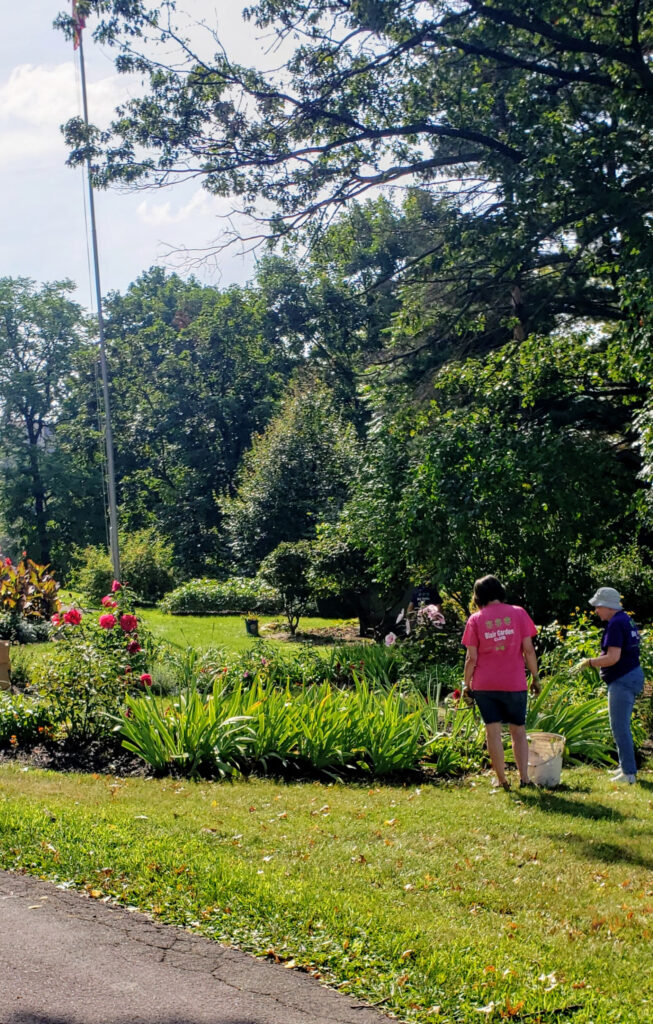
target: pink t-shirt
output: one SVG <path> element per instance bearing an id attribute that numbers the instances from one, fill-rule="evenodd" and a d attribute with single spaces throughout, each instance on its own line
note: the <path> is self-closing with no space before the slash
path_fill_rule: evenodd
<path id="1" fill-rule="evenodd" d="M 472 690 L 482 690 L 520 691 L 527 689 L 525 666 L 522 650 L 522 639 L 537 635 L 537 629 L 527 612 L 521 607 L 500 603 L 489 605 L 469 617 L 461 643 L 467 647 L 475 646 L 479 654 L 472 681 Z"/>

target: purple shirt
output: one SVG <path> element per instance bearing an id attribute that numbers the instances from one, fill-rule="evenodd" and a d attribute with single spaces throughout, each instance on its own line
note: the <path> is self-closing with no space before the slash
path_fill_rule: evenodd
<path id="1" fill-rule="evenodd" d="M 612 666 L 601 668 L 601 676 L 606 683 L 610 683 L 620 678 L 639 666 L 640 662 L 640 636 L 634 622 L 630 618 L 625 611 L 619 611 L 606 623 L 601 641 L 601 651 L 605 654 L 609 647 L 621 648 L 621 655 L 618 661 Z"/>

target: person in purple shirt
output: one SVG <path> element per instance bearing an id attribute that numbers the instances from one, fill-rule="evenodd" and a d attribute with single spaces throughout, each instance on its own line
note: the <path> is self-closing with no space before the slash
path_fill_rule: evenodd
<path id="1" fill-rule="evenodd" d="M 644 673 L 640 664 L 640 637 L 636 625 L 624 610 L 617 590 L 610 587 L 600 587 L 589 602 L 605 625 L 601 643 L 601 655 L 584 660 L 579 666 L 599 669 L 608 689 L 608 704 L 611 730 L 616 744 L 619 758 L 619 768 L 611 781 L 632 784 L 636 782 L 637 770 L 631 726 L 631 721 L 635 700 L 644 687 Z"/>

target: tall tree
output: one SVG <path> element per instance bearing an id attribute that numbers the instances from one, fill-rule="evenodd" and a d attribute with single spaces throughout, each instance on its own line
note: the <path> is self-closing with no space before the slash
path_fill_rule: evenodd
<path id="1" fill-rule="evenodd" d="M 0 488 L 0 502 L 9 533 L 22 541 L 34 559 L 50 563 L 53 543 L 57 532 L 56 513 L 71 495 L 83 489 L 76 477 L 76 467 L 62 451 L 57 432 L 65 417 L 65 405 L 86 336 L 86 326 L 81 308 L 67 297 L 75 289 L 71 281 L 54 282 L 37 287 L 33 281 L 23 278 L 2 278 L 0 282 L 0 451 L 2 459 L 3 479 Z"/>
<path id="2" fill-rule="evenodd" d="M 651 262 L 651 196 L 653 192 L 653 70 L 650 63 L 653 29 L 650 9 L 638 0 L 610 0 L 598 9 L 593 0 L 504 1 L 501 5 L 477 0 L 259 0 L 247 9 L 247 18 L 295 48 L 282 70 L 270 74 L 232 63 L 223 51 L 196 53 L 159 15 L 168 6 L 136 0 L 90 0 L 89 7 L 104 15 L 96 35 L 119 46 L 118 69 L 149 74 L 149 93 L 126 104 L 108 132 L 86 131 L 77 120 L 67 125 L 73 163 L 92 155 L 98 180 L 162 184 L 197 175 L 211 193 L 237 195 L 249 211 L 270 204 L 269 233 L 277 237 L 303 230 L 318 235 L 340 209 L 378 186 L 415 183 L 441 191 L 450 209 L 423 268 L 431 287 L 419 303 L 430 311 L 426 319 L 411 307 L 400 332 L 403 348 L 415 357 L 427 350 L 438 359 L 473 344 L 480 351 L 546 328 L 560 315 L 620 321 L 625 312 L 619 277 L 625 266 L 644 272 Z M 179 44 L 181 64 L 134 48 L 138 34 Z"/>
<path id="3" fill-rule="evenodd" d="M 241 567 L 248 571 L 255 571 L 262 559 L 283 542 L 293 542 L 312 538 L 320 521 L 335 521 L 347 496 L 358 460 L 359 451 L 354 429 L 341 416 L 328 390 L 304 373 L 287 396 L 277 415 L 262 434 L 255 437 L 251 450 L 245 456 L 239 473 L 236 494 L 221 501 L 232 554 Z"/>

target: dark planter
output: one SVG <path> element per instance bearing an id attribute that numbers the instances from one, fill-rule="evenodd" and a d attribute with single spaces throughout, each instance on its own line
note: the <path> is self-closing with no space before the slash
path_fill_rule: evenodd
<path id="1" fill-rule="evenodd" d="M 254 637 L 259 637 L 259 620 L 256 618 L 245 618 L 245 625 L 247 634 Z"/>

